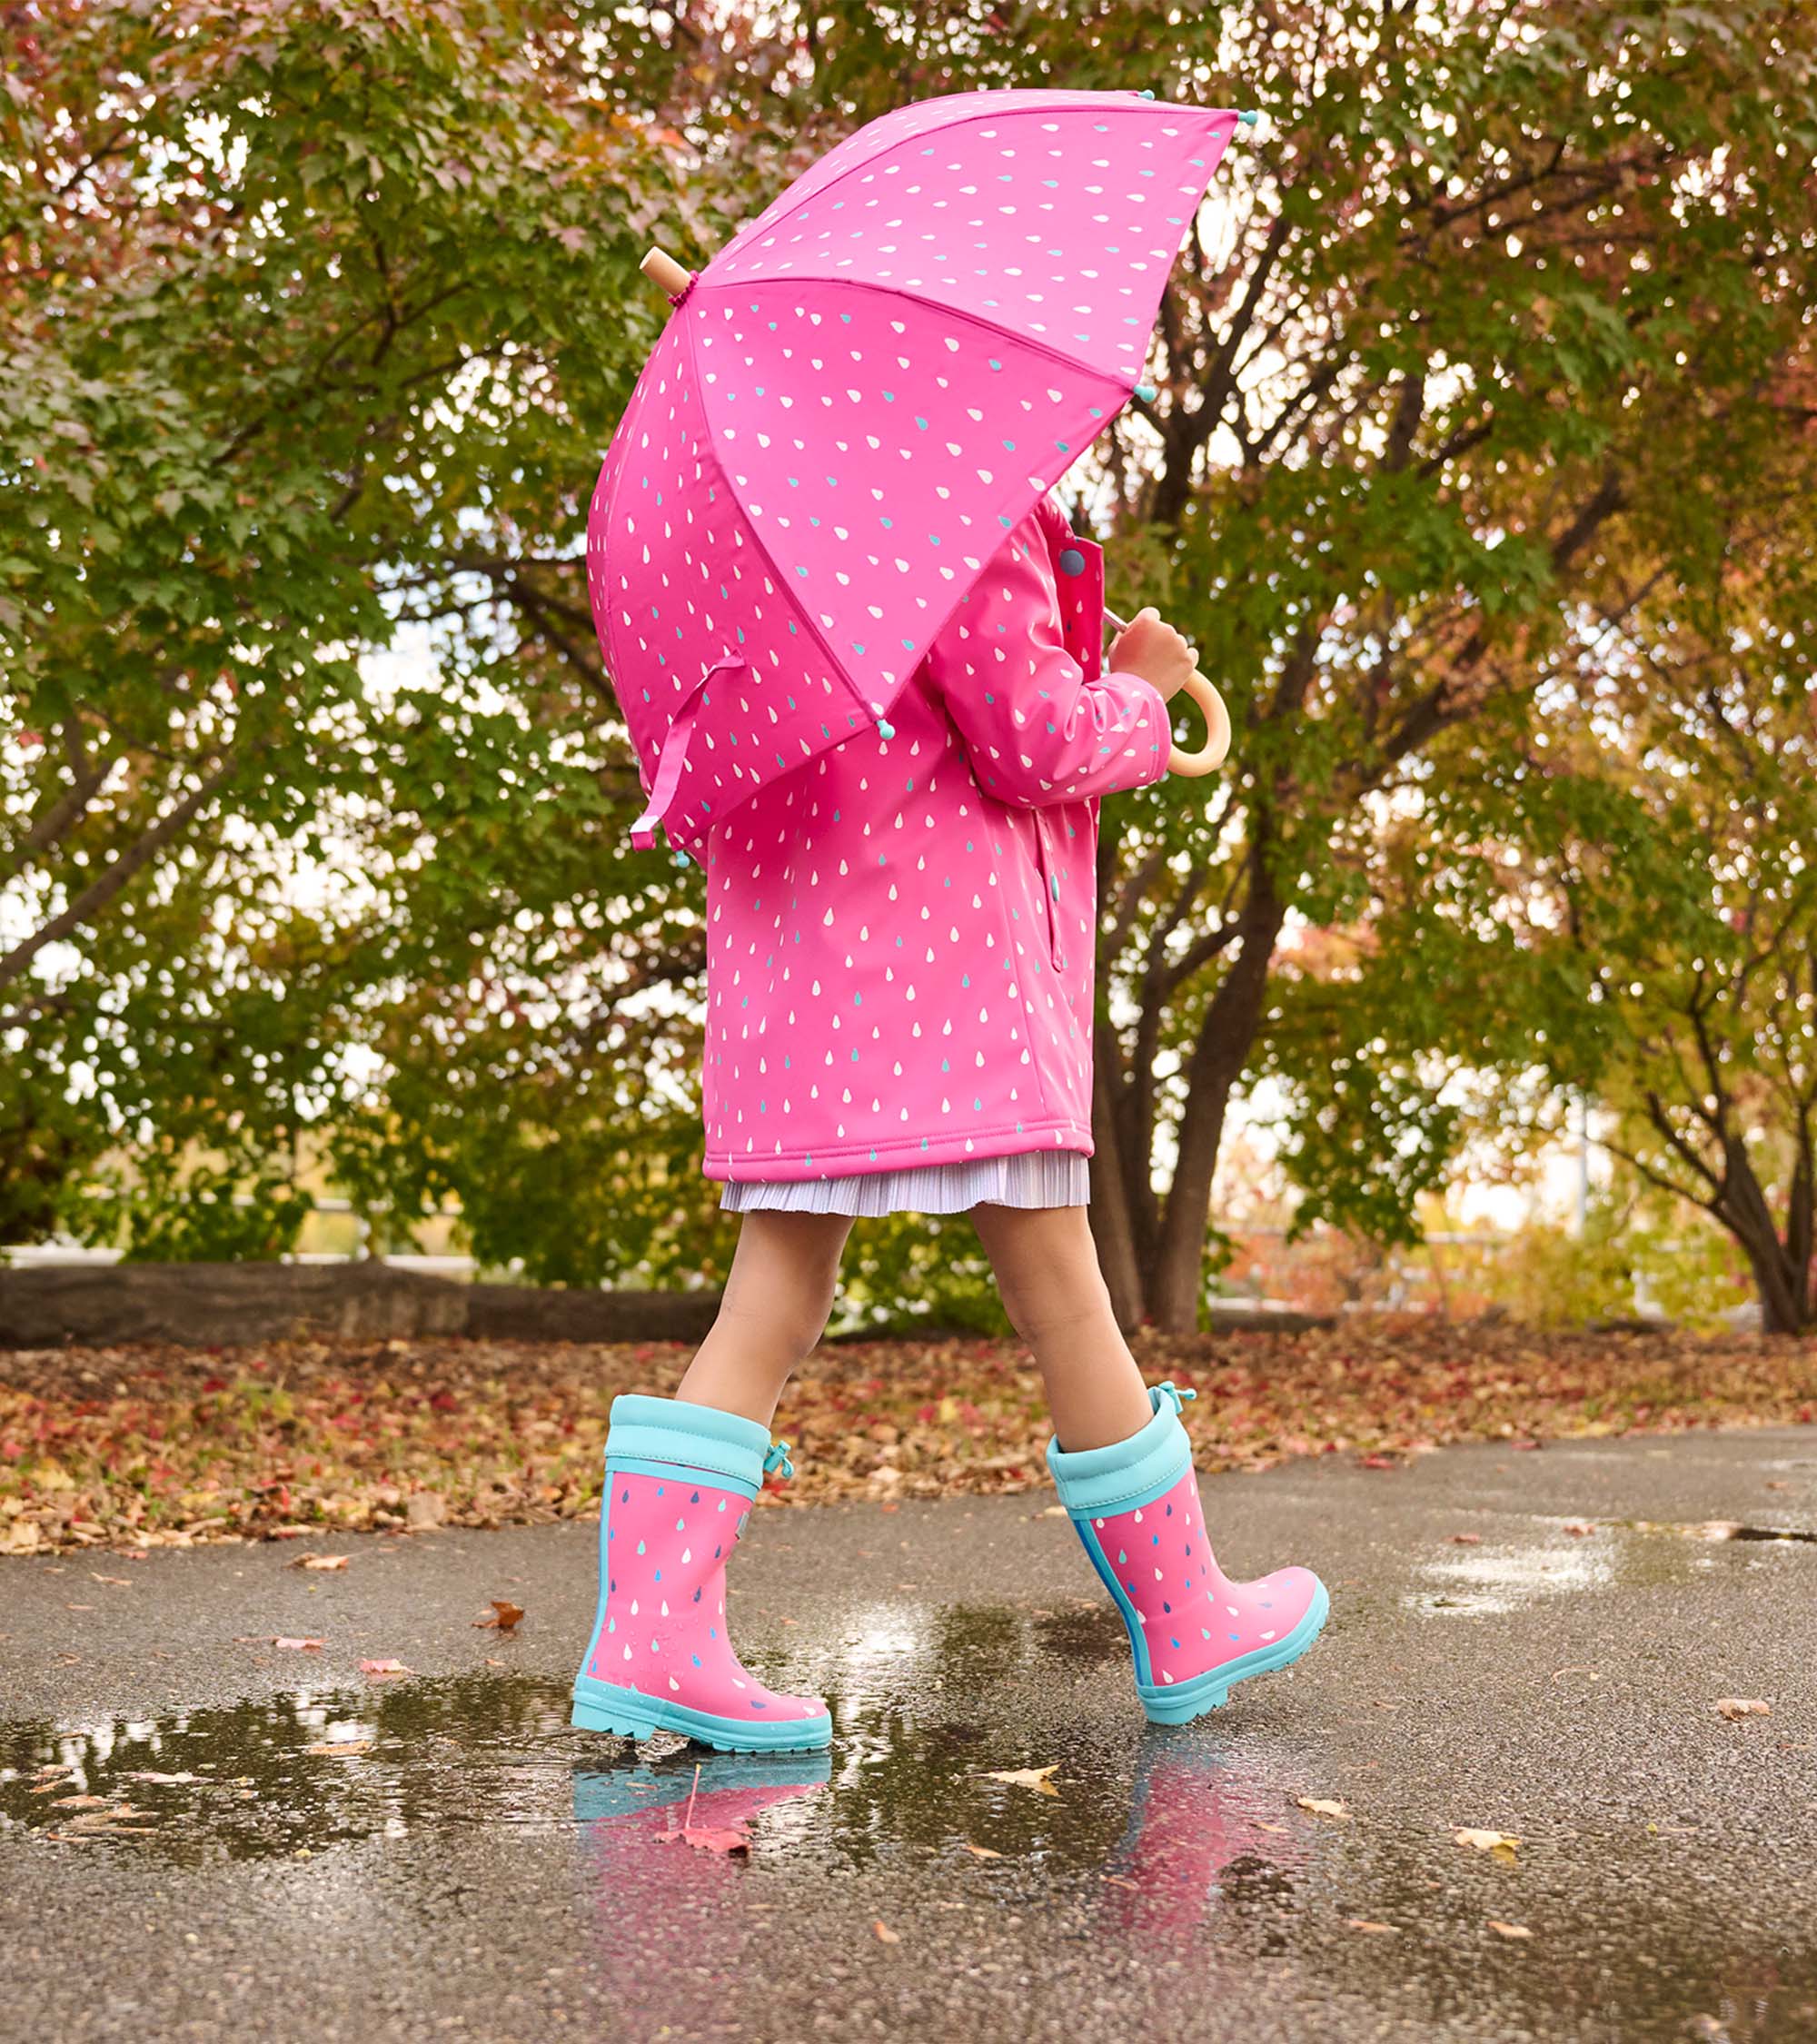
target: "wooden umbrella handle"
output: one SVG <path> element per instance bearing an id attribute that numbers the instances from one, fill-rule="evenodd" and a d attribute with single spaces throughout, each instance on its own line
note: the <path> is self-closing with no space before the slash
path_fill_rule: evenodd
<path id="1" fill-rule="evenodd" d="M 679 297 L 692 281 L 692 273 L 659 247 L 653 247 L 646 253 L 640 265 L 640 271 L 671 297 Z"/>
<path id="2" fill-rule="evenodd" d="M 1204 715 L 1208 733 L 1204 748 L 1194 751 L 1175 743 L 1169 752 L 1168 772 L 1188 778 L 1202 777 L 1216 769 L 1228 756 L 1232 740 L 1232 727 L 1227 709 L 1217 689 L 1196 669 L 1184 683 L 1184 690 L 1196 700 Z"/>
<path id="3" fill-rule="evenodd" d="M 1219 690 L 1196 669 L 1183 686 L 1185 691 L 1197 702 L 1206 719 L 1207 733 L 1206 745 L 1196 751 L 1174 743 L 1169 753 L 1168 772 L 1186 778 L 1200 778 L 1216 770 L 1227 758 L 1232 743 L 1232 724 Z M 1127 629 L 1127 622 L 1107 608 L 1104 614 L 1107 625 L 1118 631 Z"/>

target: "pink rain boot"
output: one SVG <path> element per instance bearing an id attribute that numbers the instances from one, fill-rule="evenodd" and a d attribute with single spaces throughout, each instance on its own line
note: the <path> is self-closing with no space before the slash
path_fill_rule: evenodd
<path id="1" fill-rule="evenodd" d="M 819 1749 L 830 1743 L 832 1722 L 822 1700 L 774 1693 L 743 1669 L 726 1637 L 725 1569 L 767 1470 L 792 1474 L 784 1442 L 772 1448 L 767 1429 L 743 1417 L 706 1406 L 650 1396 L 621 1395 L 613 1401 L 601 1514 L 600 1595 L 592 1639 L 572 1690 L 572 1725 L 645 1740 L 660 1728 L 729 1752 Z"/>
<path id="2" fill-rule="evenodd" d="M 1316 1574 L 1292 1566 L 1251 1583 L 1233 1583 L 1218 1570 L 1205 1532 L 1189 1441 L 1178 1415 L 1186 1397 L 1168 1381 L 1148 1392 L 1155 1416 L 1141 1431 L 1119 1444 L 1067 1454 L 1051 1439 L 1047 1457 L 1062 1501 L 1091 1561 L 1122 1614 L 1134 1652 L 1137 1692 L 1151 1722 L 1186 1723 L 1225 1703 L 1232 1683 L 1291 1664 L 1315 1642 L 1328 1614 L 1328 1593 Z"/>

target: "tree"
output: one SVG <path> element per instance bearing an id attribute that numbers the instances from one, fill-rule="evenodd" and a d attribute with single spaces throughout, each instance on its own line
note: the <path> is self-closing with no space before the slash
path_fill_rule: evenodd
<path id="1" fill-rule="evenodd" d="M 1265 111 L 1264 144 L 1230 161 L 1165 301 L 1152 378 L 1160 393 L 1103 445 L 1112 552 L 1131 604 L 1150 598 L 1184 625 L 1234 703 L 1236 766 L 1212 804 L 1167 783 L 1129 801 L 1103 841 L 1093 1224 L 1120 1314 L 1180 1328 L 1196 1324 L 1212 1179 L 1231 1097 L 1286 1020 L 1283 945 L 1300 926 L 1347 928 L 1365 918 L 1378 836 L 1439 783 L 1471 730 L 1491 731 L 1706 541 L 1713 518 L 1808 415 L 1790 395 L 1812 309 L 1808 178 L 1817 22 L 1805 11 L 1756 0 L 1727 9 L 1477 4 L 1417 8 L 1353 0 L 1278 1 L 1148 23 L 1135 50 L 1103 9 L 840 9 L 820 31 L 825 91 L 865 115 L 893 99 L 963 83 L 1129 86 Z M 1165 1191 L 1154 1181 L 1164 1136 L 1176 1159 Z"/>
<path id="2" fill-rule="evenodd" d="M 1800 1334 L 1817 1325 L 1813 1218 L 1817 1185 L 1817 747 L 1811 680 L 1817 646 L 1817 606 L 1804 495 L 1775 504 L 1769 468 L 1724 569 L 1691 600 L 1664 610 L 1650 602 L 1594 675 L 1557 708 L 1569 737 L 1530 808 L 1530 871 L 1540 948 L 1566 955 L 1584 986 L 1588 1023 L 1553 1031 L 1543 1063 L 1551 1077 L 1595 1091 L 1614 1123 L 1606 1145 L 1644 1179 L 1709 1214 L 1745 1253 L 1768 1331 Z"/>
<path id="3" fill-rule="evenodd" d="M 560 656 L 586 611 L 578 575 L 489 578 L 487 560 L 524 547 L 578 552 L 576 508 L 659 322 L 635 283 L 644 222 L 669 184 L 666 147 L 640 116 L 645 45 L 608 9 L 465 0 L 395 6 L 61 2 L 4 9 L 9 47 L 0 224 L 9 379 L 0 449 L 8 497 L 0 566 L 0 649 L 6 672 L 0 974 L 0 1215 L 8 1235 L 40 1231 L 67 1207 L 71 1179 L 116 1140 L 134 1146 L 170 1242 L 187 1224 L 171 1198 L 195 1145 L 213 1153 L 224 1185 L 263 1186 L 258 1215 L 228 1227 L 230 1245 L 280 1247 L 297 1202 L 284 1162 L 352 1083 L 332 1026 L 372 950 L 298 901 L 299 867 L 332 891 L 385 715 L 361 682 L 360 656 L 392 643 L 421 587 L 452 588 L 439 643 L 452 696 L 511 647 L 532 759 L 562 732 L 605 790 L 636 790 L 595 738 L 609 704 L 594 666 Z"/>

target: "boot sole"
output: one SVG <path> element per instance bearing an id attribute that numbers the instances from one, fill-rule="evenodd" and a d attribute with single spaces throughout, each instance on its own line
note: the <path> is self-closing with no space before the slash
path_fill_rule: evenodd
<path id="1" fill-rule="evenodd" d="M 642 1742 L 662 1730 L 724 1752 L 764 1753 L 820 1751 L 831 1743 L 832 1727 L 829 1714 L 764 1724 L 750 1723 L 697 1711 L 583 1676 L 578 1678 L 571 1692 L 571 1725 L 578 1729 L 630 1738 Z"/>
<path id="2" fill-rule="evenodd" d="M 1176 1725 L 1192 1722 L 1227 1702 L 1229 1689 L 1239 1682 L 1285 1668 L 1297 1661 L 1316 1641 L 1330 1612 L 1328 1593 L 1321 1583 L 1303 1618 L 1286 1636 L 1272 1645 L 1230 1661 L 1187 1683 L 1160 1686 L 1137 1683 L 1137 1692 L 1149 1722 Z"/>

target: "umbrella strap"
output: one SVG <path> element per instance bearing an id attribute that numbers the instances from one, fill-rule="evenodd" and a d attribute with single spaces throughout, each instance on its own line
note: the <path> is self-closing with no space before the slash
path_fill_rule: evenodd
<path id="1" fill-rule="evenodd" d="M 672 719 L 663 739 L 645 809 L 630 827 L 631 843 L 641 850 L 651 848 L 656 824 L 666 822 L 666 813 L 679 786 L 694 726 L 708 682 L 723 670 L 723 662 L 702 673 Z"/>

